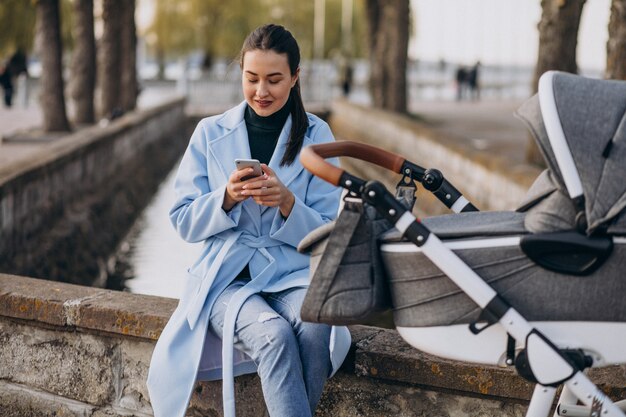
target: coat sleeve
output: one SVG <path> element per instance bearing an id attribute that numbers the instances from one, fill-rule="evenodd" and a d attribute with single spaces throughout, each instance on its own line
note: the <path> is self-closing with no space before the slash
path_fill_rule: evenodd
<path id="1" fill-rule="evenodd" d="M 207 140 L 203 122 L 199 123 L 194 132 L 178 169 L 175 185 L 176 200 L 169 214 L 172 224 L 183 239 L 189 242 L 199 242 L 223 231 L 237 226 L 241 213 L 241 204 L 237 204 L 227 213 L 222 208 L 226 185 L 225 183 L 214 190 L 210 189 L 207 159 Z"/>
<path id="2" fill-rule="evenodd" d="M 277 209 L 270 230 L 270 237 L 296 247 L 303 238 L 312 230 L 336 218 L 341 194 L 341 188 L 334 186 L 323 180 L 305 171 L 309 178 L 307 189 L 304 200 L 295 196 L 295 202 L 290 215 L 285 219 Z M 315 130 L 311 138 L 314 143 L 319 143 L 335 141 L 328 124 L 319 121 L 320 127 Z M 334 158 L 328 161 L 338 166 L 338 159 Z"/>

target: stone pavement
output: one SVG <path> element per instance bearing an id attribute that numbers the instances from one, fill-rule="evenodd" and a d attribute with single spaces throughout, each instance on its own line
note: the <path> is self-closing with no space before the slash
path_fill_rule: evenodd
<path id="1" fill-rule="evenodd" d="M 15 106 L 9 109 L 4 107 L 0 108 L 0 167 L 10 162 L 26 157 L 41 148 L 41 143 L 36 143 L 32 142 L 26 143 L 13 143 L 5 139 L 19 131 L 36 127 L 42 125 L 42 114 L 38 107 L 33 105 L 26 108 Z"/>

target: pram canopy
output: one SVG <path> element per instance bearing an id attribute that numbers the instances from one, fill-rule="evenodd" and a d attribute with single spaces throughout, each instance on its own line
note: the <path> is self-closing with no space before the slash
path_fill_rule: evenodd
<path id="1" fill-rule="evenodd" d="M 589 235 L 603 229 L 612 234 L 626 234 L 626 217 L 623 212 L 626 205 L 626 96 L 626 82 L 592 79 L 561 72 L 552 72 L 543 77 L 539 92 L 522 105 L 516 114 L 527 126 L 532 133 L 547 164 L 549 171 L 540 176 L 529 192 L 528 196 L 521 210 L 527 210 L 545 199 L 549 200 L 530 212 L 526 223 L 531 232 L 560 230 L 575 227 L 577 210 L 584 210 L 586 220 L 581 228 Z M 571 157 L 574 166 L 568 166 L 567 161 Z M 576 207 L 578 199 L 581 207 Z"/>

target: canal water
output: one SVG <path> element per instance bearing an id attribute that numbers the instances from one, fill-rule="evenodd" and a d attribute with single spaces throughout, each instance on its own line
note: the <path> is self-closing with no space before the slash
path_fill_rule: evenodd
<path id="1" fill-rule="evenodd" d="M 168 213 L 174 202 L 175 195 L 173 186 L 178 163 L 161 184 L 152 200 L 143 212 L 120 245 L 117 256 L 119 262 L 124 263 L 125 275 L 125 286 L 127 290 L 134 293 L 154 295 L 175 298 L 179 298 L 185 285 L 186 275 L 186 270 L 195 260 L 201 251 L 201 243 L 192 244 L 184 241 L 176 232 L 170 222 Z"/>

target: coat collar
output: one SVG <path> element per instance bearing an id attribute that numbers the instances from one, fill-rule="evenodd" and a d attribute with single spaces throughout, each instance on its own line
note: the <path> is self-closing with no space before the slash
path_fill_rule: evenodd
<path id="1" fill-rule="evenodd" d="M 224 175 L 227 179 L 235 168 L 234 159 L 239 158 L 250 158 L 250 151 L 246 126 L 243 115 L 248 104 L 244 101 L 237 106 L 227 111 L 215 122 L 227 130 L 223 135 L 214 139 L 209 138 L 209 148 Z M 292 123 L 292 118 L 290 114 L 279 136 L 276 147 L 269 164 L 270 168 L 275 171 L 279 179 L 287 186 L 294 180 L 303 168 L 298 158 L 290 166 L 279 166 L 285 151 Z M 303 146 L 311 143 L 308 133 L 312 131 L 315 121 L 309 118 L 309 127 L 305 136 Z"/>
<path id="2" fill-rule="evenodd" d="M 235 128 L 240 123 L 244 120 L 244 113 L 247 106 L 246 101 L 242 101 L 239 105 L 230 109 L 225 112 L 218 118 L 217 123 L 221 126 L 227 129 L 231 130 Z"/>

